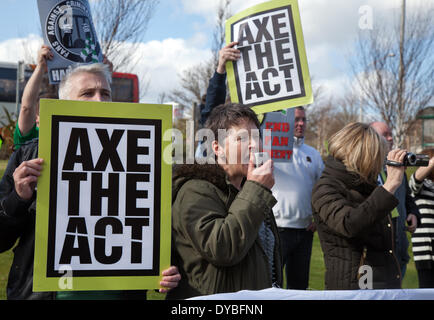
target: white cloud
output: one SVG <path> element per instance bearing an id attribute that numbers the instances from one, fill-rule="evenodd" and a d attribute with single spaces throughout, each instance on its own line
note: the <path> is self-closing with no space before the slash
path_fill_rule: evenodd
<path id="1" fill-rule="evenodd" d="M 154 40 L 149 42 L 140 44 L 132 54 L 134 55 L 134 60 L 138 61 L 134 73 L 138 74 L 139 79 L 145 80 L 140 84 L 143 89 L 147 81 L 149 84 L 146 95 L 142 98 L 142 102 L 151 103 L 156 103 L 158 99 L 159 94 L 164 93 L 168 93 L 172 90 L 178 88 L 178 76 L 182 71 L 203 61 L 210 57 L 210 51 L 207 49 L 199 49 L 192 45 L 197 39 L 188 40 L 168 38 L 161 41 Z M 131 55 L 130 50 L 124 51 Z M 202 36 L 198 35 L 199 39 Z"/>
<path id="2" fill-rule="evenodd" d="M 352 44 L 359 29 L 358 25 L 360 17 L 359 8 L 364 5 L 370 6 L 373 12 L 375 25 L 375 19 L 386 18 L 392 20 L 394 16 L 399 15 L 401 0 L 385 0 L 380 2 L 375 0 L 354 0 L 350 1 L 336 0 L 299 0 L 300 12 L 310 71 L 316 82 L 323 85 L 329 94 L 341 93 L 349 80 L 347 60 Z M 203 16 L 206 25 L 194 21 L 196 33 L 189 39 L 168 39 L 148 42 L 140 46 L 135 55 L 141 58 L 137 74 L 146 75 L 151 80 L 146 97 L 147 101 L 155 101 L 161 92 L 167 92 L 177 87 L 178 74 L 183 70 L 207 59 L 210 53 L 203 45 L 212 34 L 205 33 L 204 30 L 212 30 L 216 17 L 216 10 L 221 0 L 182 0 L 181 4 L 177 1 L 173 1 L 176 6 L 184 12 L 180 14 L 193 14 Z M 265 2 L 262 0 L 232 0 L 230 7 L 231 14 L 235 14 L 254 5 Z M 414 0 L 407 4 L 409 9 L 423 2 L 420 0 Z"/>
<path id="3" fill-rule="evenodd" d="M 374 18 L 374 29 L 377 17 L 385 17 L 391 20 L 399 15 L 401 0 L 353 0 L 349 1 L 339 0 L 298 0 L 310 72 L 314 77 L 315 81 L 325 85 L 333 93 L 343 89 L 341 82 L 348 78 L 348 67 L 346 63 L 350 49 L 358 31 L 358 23 L 360 18 L 359 9 L 363 4 L 372 7 Z M 210 55 L 210 50 L 204 46 L 212 35 L 212 29 L 215 23 L 216 9 L 220 0 L 211 0 L 207 1 L 197 0 L 171 0 L 177 15 L 192 14 L 202 16 L 205 22 L 196 19 L 192 20 L 196 33 L 188 39 L 175 38 L 160 39 L 143 43 L 133 52 L 127 49 L 128 54 L 133 54 L 138 61 L 136 72 L 141 79 L 145 78 L 150 80 L 148 91 L 145 97 L 146 102 L 156 102 L 159 94 L 163 92 L 167 93 L 178 86 L 178 74 L 183 70 L 207 59 Z M 30 35 L 24 38 L 12 39 L 0 43 L 0 61 L 8 61 L 15 62 L 20 59 L 28 58 L 25 47 L 31 52 L 34 59 L 42 41 L 41 37 L 36 35 Z M 230 10 L 233 14 L 264 1 L 260 0 L 232 0 Z M 422 0 L 406 1 L 409 12 L 415 6 L 424 5 Z M 173 16 L 175 12 L 167 12 Z"/>
<path id="4" fill-rule="evenodd" d="M 17 38 L 9 39 L 0 43 L 0 61 L 5 62 L 16 62 L 22 60 L 29 62 L 35 62 L 37 57 L 37 53 L 43 42 L 42 38 L 39 36 L 34 34 L 30 34 L 24 38 Z"/>
<path id="5" fill-rule="evenodd" d="M 149 81 L 149 86 L 143 102 L 156 103 L 160 93 L 166 93 L 178 87 L 178 74 L 190 67 L 209 58 L 211 52 L 207 49 L 198 49 L 194 44 L 203 40 L 204 34 L 197 34 L 194 38 L 189 40 L 168 38 L 160 41 L 153 41 L 139 44 L 135 51 L 131 51 L 128 44 L 125 45 L 125 53 L 134 55 L 133 60 L 138 61 L 137 65 L 133 72 L 137 74 L 141 80 L 147 80 L 141 83 L 139 87 L 144 88 L 147 81 Z M 0 42 L 0 61 L 5 62 L 12 62 L 16 63 L 19 59 L 29 61 L 29 57 L 35 61 L 37 52 L 42 44 L 42 38 L 35 35 L 30 35 L 25 38 L 20 38 L 10 39 L 6 41 Z"/>
<path id="6" fill-rule="evenodd" d="M 196 32 L 191 38 L 187 40 L 187 42 L 190 47 L 203 48 L 205 43 L 207 43 L 209 36 L 207 33 L 201 32 Z"/>
<path id="7" fill-rule="evenodd" d="M 334 77 L 321 78 L 321 79 L 314 78 L 312 82 L 314 87 L 321 87 L 322 97 L 325 98 L 338 98 L 343 96 L 342 92 L 347 92 L 350 90 L 351 86 L 349 77 L 345 74 L 341 74 Z"/>
<path id="8" fill-rule="evenodd" d="M 382 1 L 370 0 L 353 0 L 349 1 L 331 0 L 299 0 L 300 13 L 310 72 L 317 83 L 321 83 L 330 96 L 341 93 L 349 87 L 352 76 L 348 60 L 351 56 L 354 44 L 360 31 L 359 22 L 363 13 L 358 10 L 363 6 L 367 6 L 371 9 L 373 30 L 381 24 L 386 23 L 391 26 L 400 17 L 401 0 L 386 0 Z M 407 8 L 408 12 L 421 5 L 423 1 L 407 1 Z"/>
<path id="9" fill-rule="evenodd" d="M 182 4 L 183 8 L 186 13 L 192 13 L 206 16 L 215 13 L 217 7 L 219 2 L 219 0 L 210 0 L 206 1 L 194 0 L 182 0 Z"/>
<path id="10" fill-rule="evenodd" d="M 190 14 L 195 14 L 200 15 L 204 17 L 208 26 L 214 26 L 216 19 L 216 14 L 219 3 L 224 0 L 209 0 L 205 1 L 201 0 L 182 0 L 182 7 L 185 13 Z M 243 10 L 260 3 L 264 3 L 264 0 L 232 0 L 230 5 L 229 10 L 233 15 Z"/>
<path id="11" fill-rule="evenodd" d="M 299 5 L 302 25 L 310 71 L 316 80 L 320 80 L 324 83 L 333 83 L 333 86 L 326 87 L 335 90 L 342 87 L 336 83 L 342 78 L 342 73 L 345 73 L 345 56 L 351 46 L 351 42 L 356 36 L 358 29 L 358 23 L 360 16 L 358 11 L 360 6 L 368 4 L 372 7 L 374 12 L 383 12 L 394 5 L 399 0 L 385 0 L 383 4 L 379 5 L 373 0 L 354 0 L 350 1 L 334 0 L 299 0 Z M 197 0 L 182 0 L 183 9 L 186 13 L 203 15 L 209 27 L 215 23 L 216 9 L 220 0 L 203 1 Z M 262 0 L 232 0 L 230 7 L 231 14 L 234 14 L 260 3 L 265 2 Z M 340 55 L 340 58 L 335 58 Z"/>

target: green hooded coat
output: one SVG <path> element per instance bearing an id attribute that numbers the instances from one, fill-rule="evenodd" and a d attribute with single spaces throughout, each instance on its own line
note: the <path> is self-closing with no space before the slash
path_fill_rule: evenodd
<path id="1" fill-rule="evenodd" d="M 253 181 L 245 181 L 240 191 L 228 181 L 223 169 L 217 165 L 183 165 L 175 168 L 173 181 L 172 210 L 172 264 L 178 266 L 182 277 L 178 287 L 169 292 L 167 299 L 182 299 L 194 296 L 246 290 L 258 290 L 268 288 L 273 285 L 270 265 L 258 235 L 261 224 L 267 218 L 274 236 L 274 272 L 275 284 L 281 286 L 282 278 L 279 236 L 272 211 L 276 201 L 270 190 Z"/>

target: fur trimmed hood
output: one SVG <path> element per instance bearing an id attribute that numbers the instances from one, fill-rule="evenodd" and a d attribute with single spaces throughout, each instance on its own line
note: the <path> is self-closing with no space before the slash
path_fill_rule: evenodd
<path id="1" fill-rule="evenodd" d="M 178 192 L 184 183 L 192 179 L 196 179 L 205 180 L 211 183 L 216 186 L 225 193 L 229 192 L 228 182 L 227 177 L 225 172 L 221 166 L 217 164 L 186 164 L 178 165 L 174 166 L 173 171 L 172 199 L 174 200 Z"/>

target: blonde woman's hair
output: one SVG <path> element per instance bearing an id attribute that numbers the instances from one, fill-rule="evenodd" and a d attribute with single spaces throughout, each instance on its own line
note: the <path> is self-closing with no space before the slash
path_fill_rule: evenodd
<path id="1" fill-rule="evenodd" d="M 387 154 L 387 144 L 386 140 L 367 124 L 354 122 L 347 125 L 342 129 L 333 135 L 329 140 L 329 152 L 331 156 L 343 162 L 348 171 L 358 174 L 364 182 L 375 183 L 379 174 L 383 167 Z"/>

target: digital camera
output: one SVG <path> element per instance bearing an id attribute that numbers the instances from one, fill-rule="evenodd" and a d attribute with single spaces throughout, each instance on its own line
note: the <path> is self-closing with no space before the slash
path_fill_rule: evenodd
<path id="1" fill-rule="evenodd" d="M 410 152 L 406 154 L 403 161 L 403 165 L 406 166 L 419 166 L 417 167 L 424 166 L 428 166 L 429 162 L 430 159 L 428 155 L 422 154 L 415 154 Z"/>

